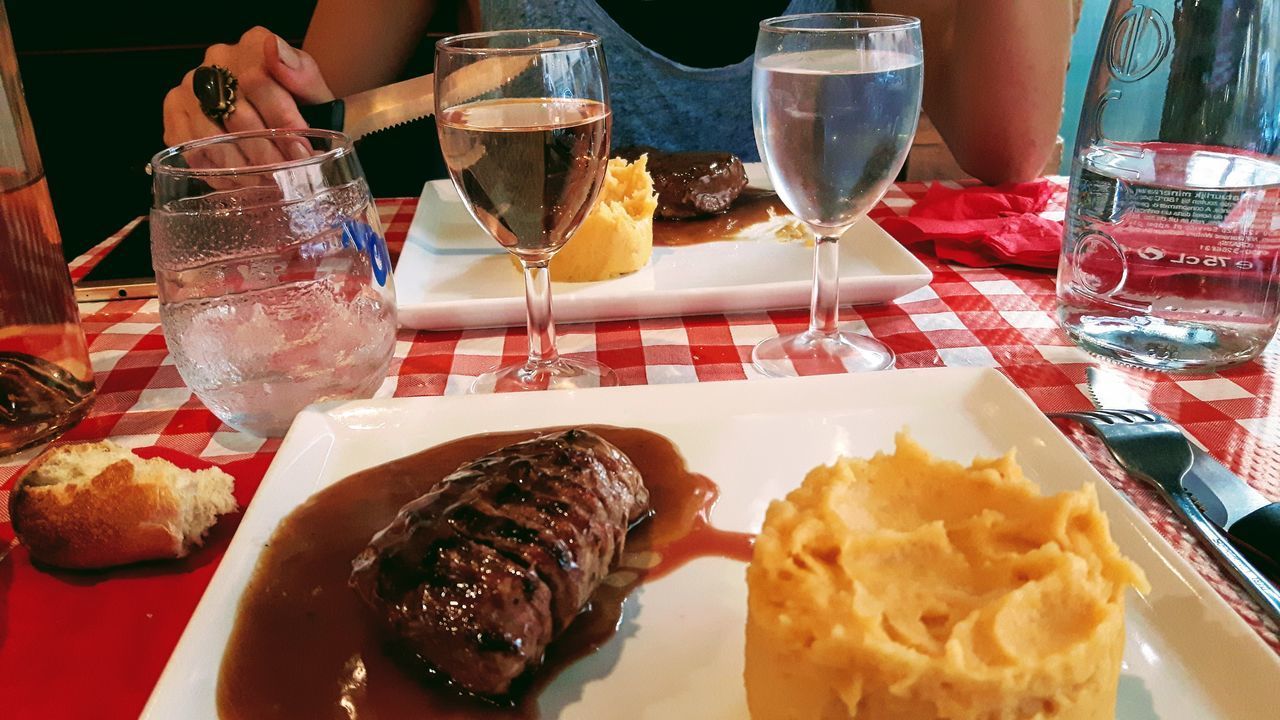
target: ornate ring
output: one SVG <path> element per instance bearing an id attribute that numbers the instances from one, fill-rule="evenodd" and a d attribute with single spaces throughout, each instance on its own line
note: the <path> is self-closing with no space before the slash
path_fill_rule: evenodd
<path id="1" fill-rule="evenodd" d="M 234 75 L 224 66 L 199 66 L 193 73 L 193 90 L 203 113 L 214 122 L 221 123 L 234 112 L 238 82 Z"/>

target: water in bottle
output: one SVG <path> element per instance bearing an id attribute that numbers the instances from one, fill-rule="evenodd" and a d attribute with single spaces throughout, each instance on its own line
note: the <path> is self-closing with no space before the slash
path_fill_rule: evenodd
<path id="1" fill-rule="evenodd" d="M 1059 279 L 1059 318 L 1067 332 L 1090 350 L 1121 360 L 1170 369 L 1215 368 L 1246 361 L 1259 353 L 1275 333 L 1280 310 L 1277 274 L 1280 270 L 1280 164 L 1269 158 L 1187 145 L 1148 143 L 1121 146 L 1105 144 L 1086 148 L 1077 162 L 1066 225 L 1067 241 Z"/>

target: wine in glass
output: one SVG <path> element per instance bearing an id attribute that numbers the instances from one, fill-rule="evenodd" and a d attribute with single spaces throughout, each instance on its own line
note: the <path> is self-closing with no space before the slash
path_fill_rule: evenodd
<path id="1" fill-rule="evenodd" d="M 529 353 L 525 363 L 482 374 L 470 389 L 472 393 L 617 385 L 615 373 L 598 363 L 562 357 L 557 353 L 548 265 L 553 255 L 570 239 L 594 203 L 604 177 L 608 157 L 611 116 L 600 37 L 585 32 L 554 30 L 514 30 L 459 35 L 437 42 L 435 67 L 437 123 L 441 146 L 454 185 L 474 219 L 523 266 L 528 314 Z"/>
<path id="2" fill-rule="evenodd" d="M 753 71 L 753 118 L 758 148 L 773 186 L 788 209 L 812 229 L 816 238 L 810 326 L 807 331 L 765 339 L 753 349 L 753 365 L 764 374 L 775 376 L 879 370 L 893 366 L 893 350 L 871 338 L 838 330 L 839 238 L 881 198 L 902 167 L 916 131 L 921 99 L 923 71 L 919 20 L 914 18 L 883 14 L 819 13 L 774 18 L 761 22 Z"/>

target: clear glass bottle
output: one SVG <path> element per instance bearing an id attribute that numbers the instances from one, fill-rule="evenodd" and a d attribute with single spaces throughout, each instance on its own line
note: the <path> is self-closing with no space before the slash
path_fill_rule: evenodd
<path id="1" fill-rule="evenodd" d="M 1058 283 L 1058 320 L 1080 346 L 1105 357 L 1156 370 L 1207 372 L 1253 359 L 1274 335 L 1280 315 L 1280 28 L 1280 3 L 1273 0 L 1140 0 L 1113 0 L 1097 51 L 1079 125 Z"/>
<path id="2" fill-rule="evenodd" d="M 89 411 L 95 389 L 87 348 L 41 162 L 23 95 L 7 14 L 0 3 L 0 457 L 46 441 L 77 423 Z"/>

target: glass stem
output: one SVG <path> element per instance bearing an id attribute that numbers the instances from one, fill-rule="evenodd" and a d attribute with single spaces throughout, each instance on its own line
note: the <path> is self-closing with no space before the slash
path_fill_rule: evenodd
<path id="1" fill-rule="evenodd" d="M 811 318 L 809 331 L 811 334 L 832 337 L 838 334 L 839 280 L 839 265 L 838 236 L 816 235 L 813 271 L 814 279 L 811 298 Z"/>
<path id="2" fill-rule="evenodd" d="M 544 366 L 553 363 L 559 359 L 556 344 L 555 328 L 552 313 L 550 276 L 548 266 L 549 260 L 531 261 L 520 259 L 524 270 L 526 295 L 529 356 L 526 367 Z"/>

